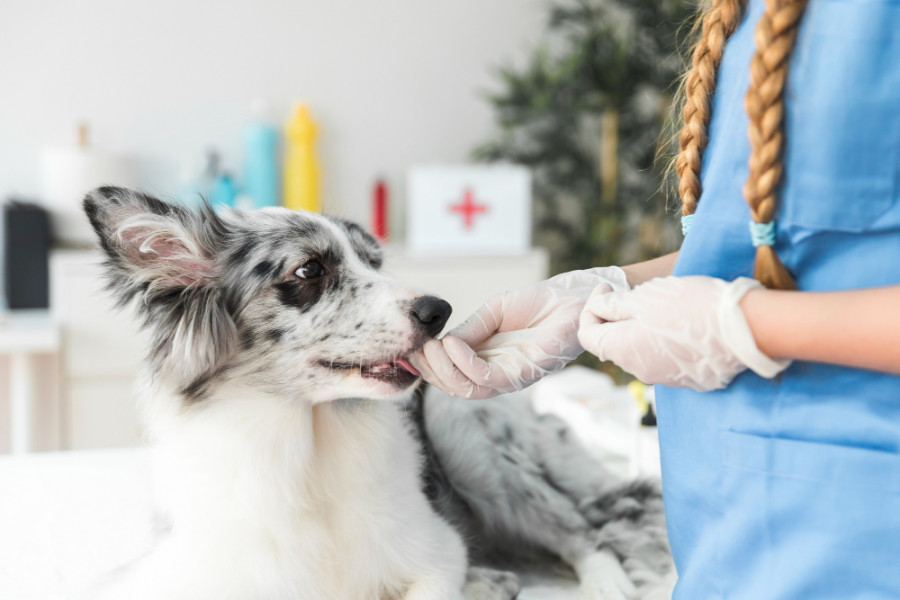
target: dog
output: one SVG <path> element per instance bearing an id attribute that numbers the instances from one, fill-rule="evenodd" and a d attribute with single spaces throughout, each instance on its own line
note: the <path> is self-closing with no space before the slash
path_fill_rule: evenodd
<path id="1" fill-rule="evenodd" d="M 97 597 L 122 599 L 361 600 L 508 600 L 518 595 L 519 581 L 509 569 L 520 564 L 568 565 L 578 577 L 584 598 L 611 600 L 642 597 L 669 584 L 674 572 L 666 540 L 660 490 L 654 482 L 621 482 L 588 455 L 557 418 L 535 416 L 521 397 L 468 402 L 418 388 L 419 374 L 405 358 L 441 331 L 451 312 L 449 303 L 381 274 L 382 254 L 379 244 L 359 226 L 341 219 L 277 208 L 248 211 L 191 210 L 136 191 L 107 186 L 88 193 L 83 207 L 104 251 L 108 286 L 121 306 L 133 305 L 152 340 L 138 384 L 138 402 L 153 449 L 156 500 L 169 525 L 145 557 L 113 573 L 96 591 Z"/>

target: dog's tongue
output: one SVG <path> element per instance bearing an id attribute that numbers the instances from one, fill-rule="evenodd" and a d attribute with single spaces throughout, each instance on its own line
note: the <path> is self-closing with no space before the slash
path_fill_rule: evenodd
<path id="1" fill-rule="evenodd" d="M 403 358 L 398 358 L 395 362 L 395 364 L 401 367 L 409 372 L 415 376 L 420 376 L 421 374 L 413 365 Z"/>
<path id="2" fill-rule="evenodd" d="M 379 375 L 385 372 L 398 369 L 403 369 L 415 376 L 420 376 L 420 372 L 405 359 L 400 358 L 391 363 L 386 362 L 373 365 L 367 368 L 368 372 L 373 375 Z"/>

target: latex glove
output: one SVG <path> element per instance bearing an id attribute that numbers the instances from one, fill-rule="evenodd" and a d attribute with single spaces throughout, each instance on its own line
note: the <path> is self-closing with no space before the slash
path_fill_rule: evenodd
<path id="1" fill-rule="evenodd" d="M 440 340 L 431 340 L 419 351 L 410 356 L 410 361 L 430 383 L 452 395 L 468 398 L 484 398 L 522 389 L 549 373 L 560 369 L 584 351 L 577 338 L 579 316 L 586 301 L 593 291 L 597 293 L 628 290 L 625 274 L 619 267 L 605 267 L 565 273 L 524 289 L 502 293 L 491 298 L 475 313 Z"/>
<path id="2" fill-rule="evenodd" d="M 746 293 L 763 286 L 753 279 L 741 278 L 731 282 L 704 276 L 654 278 L 629 292 L 591 295 L 582 313 L 578 335 L 583 347 L 602 360 L 610 360 L 645 383 L 658 383 L 704 391 L 724 388 L 741 372 L 749 368 L 765 378 L 772 378 L 790 365 L 790 360 L 773 360 L 759 351 L 739 303 Z"/>

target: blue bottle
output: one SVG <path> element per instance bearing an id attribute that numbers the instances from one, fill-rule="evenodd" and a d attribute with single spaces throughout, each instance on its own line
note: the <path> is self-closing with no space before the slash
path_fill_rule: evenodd
<path id="1" fill-rule="evenodd" d="M 218 210 L 224 207 L 234 207 L 235 201 L 238 194 L 237 186 L 229 173 L 223 171 L 216 180 L 213 188 L 211 202 L 214 209 Z"/>
<path id="2" fill-rule="evenodd" d="M 213 148 L 209 148 L 204 152 L 199 171 L 195 171 L 189 167 L 182 170 L 182 184 L 177 194 L 180 201 L 186 206 L 194 210 L 198 210 L 205 200 L 213 203 L 216 184 L 222 174 L 220 165 L 221 161 L 219 152 Z"/>
<path id="3" fill-rule="evenodd" d="M 265 118 L 266 106 L 263 101 L 256 101 L 253 107 L 254 121 L 246 126 L 244 132 L 244 181 L 243 192 L 252 198 L 253 206 L 259 208 L 278 205 L 279 201 L 277 152 L 278 132 Z"/>

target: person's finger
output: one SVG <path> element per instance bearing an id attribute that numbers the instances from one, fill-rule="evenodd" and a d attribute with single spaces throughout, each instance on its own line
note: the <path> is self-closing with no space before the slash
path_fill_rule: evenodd
<path id="1" fill-rule="evenodd" d="M 410 363 L 420 372 L 421 376 L 426 382 L 439 388 L 448 393 L 451 393 L 444 389 L 444 384 L 435 373 L 424 353 L 423 349 L 420 349 L 407 356 Z"/>
<path id="2" fill-rule="evenodd" d="M 445 381 L 438 373 L 438 369 L 434 368 L 426 355 L 423 348 L 407 358 L 411 364 L 420 372 L 423 379 L 430 384 L 453 396 L 461 396 L 466 393 L 467 389 L 460 389 L 460 386 L 452 382 Z M 435 339 L 434 343 L 439 344 L 440 342 Z"/>
<path id="3" fill-rule="evenodd" d="M 447 355 L 454 364 L 466 377 L 477 385 L 501 388 L 503 382 L 494 381 L 494 370 L 489 362 L 480 357 L 469 345 L 459 338 L 453 335 L 444 336 L 442 341 Z"/>
<path id="4" fill-rule="evenodd" d="M 549 373 L 561 368 L 569 361 L 543 355 L 539 364 L 524 354 L 516 356 L 506 353 L 496 357 L 493 362 L 494 377 L 495 381 L 503 381 L 503 392 L 510 392 L 526 388 Z"/>
<path id="5" fill-rule="evenodd" d="M 440 383 L 439 387 L 448 393 L 462 398 L 477 399 L 486 398 L 496 395 L 496 391 L 478 385 L 461 372 L 450 358 L 440 340 L 430 340 L 423 348 L 424 354 L 436 378 Z"/>
<path id="6" fill-rule="evenodd" d="M 634 291 L 615 292 L 611 291 L 604 291 L 598 286 L 588 299 L 582 311 L 588 311 L 600 319 L 606 321 L 618 321 L 633 318 L 638 310 Z"/>
<path id="7" fill-rule="evenodd" d="M 462 323 L 446 334 L 456 336 L 471 347 L 478 345 L 499 330 L 503 319 L 502 302 L 499 296 L 491 298 Z"/>
<path id="8" fill-rule="evenodd" d="M 614 291 L 612 285 L 607 282 L 601 282 L 593 287 L 590 294 L 589 298 L 592 296 L 598 296 L 612 292 Z"/>
<path id="9" fill-rule="evenodd" d="M 633 352 L 635 348 L 630 348 L 629 340 L 633 337 L 633 331 L 637 324 L 634 320 L 619 322 L 602 322 L 594 324 L 588 324 L 584 327 L 579 329 L 578 336 L 582 346 L 601 360 L 609 360 L 624 368 L 622 358 L 628 351 Z"/>
<path id="10" fill-rule="evenodd" d="M 586 350 L 595 355 L 594 344 L 597 334 L 597 328 L 607 322 L 595 314 L 591 309 L 591 301 L 597 302 L 596 298 L 602 295 L 609 294 L 612 290 L 611 286 L 607 286 L 608 289 L 601 288 L 601 286 L 596 286 L 581 312 L 579 316 L 577 335 L 579 344 Z"/>
<path id="11" fill-rule="evenodd" d="M 591 350 L 593 346 L 593 341 L 596 334 L 596 328 L 606 322 L 597 316 L 586 307 L 582 311 L 579 317 L 579 322 L 577 336 L 579 342 L 584 349 Z"/>
<path id="12" fill-rule="evenodd" d="M 465 391 L 465 386 L 461 386 L 458 381 L 454 382 L 448 378 L 449 369 L 446 364 L 449 360 L 443 350 L 440 340 L 429 340 L 423 347 L 421 351 L 430 376 L 425 378 L 426 380 L 451 395 L 462 395 Z M 415 362 L 411 363 L 418 368 Z"/>

